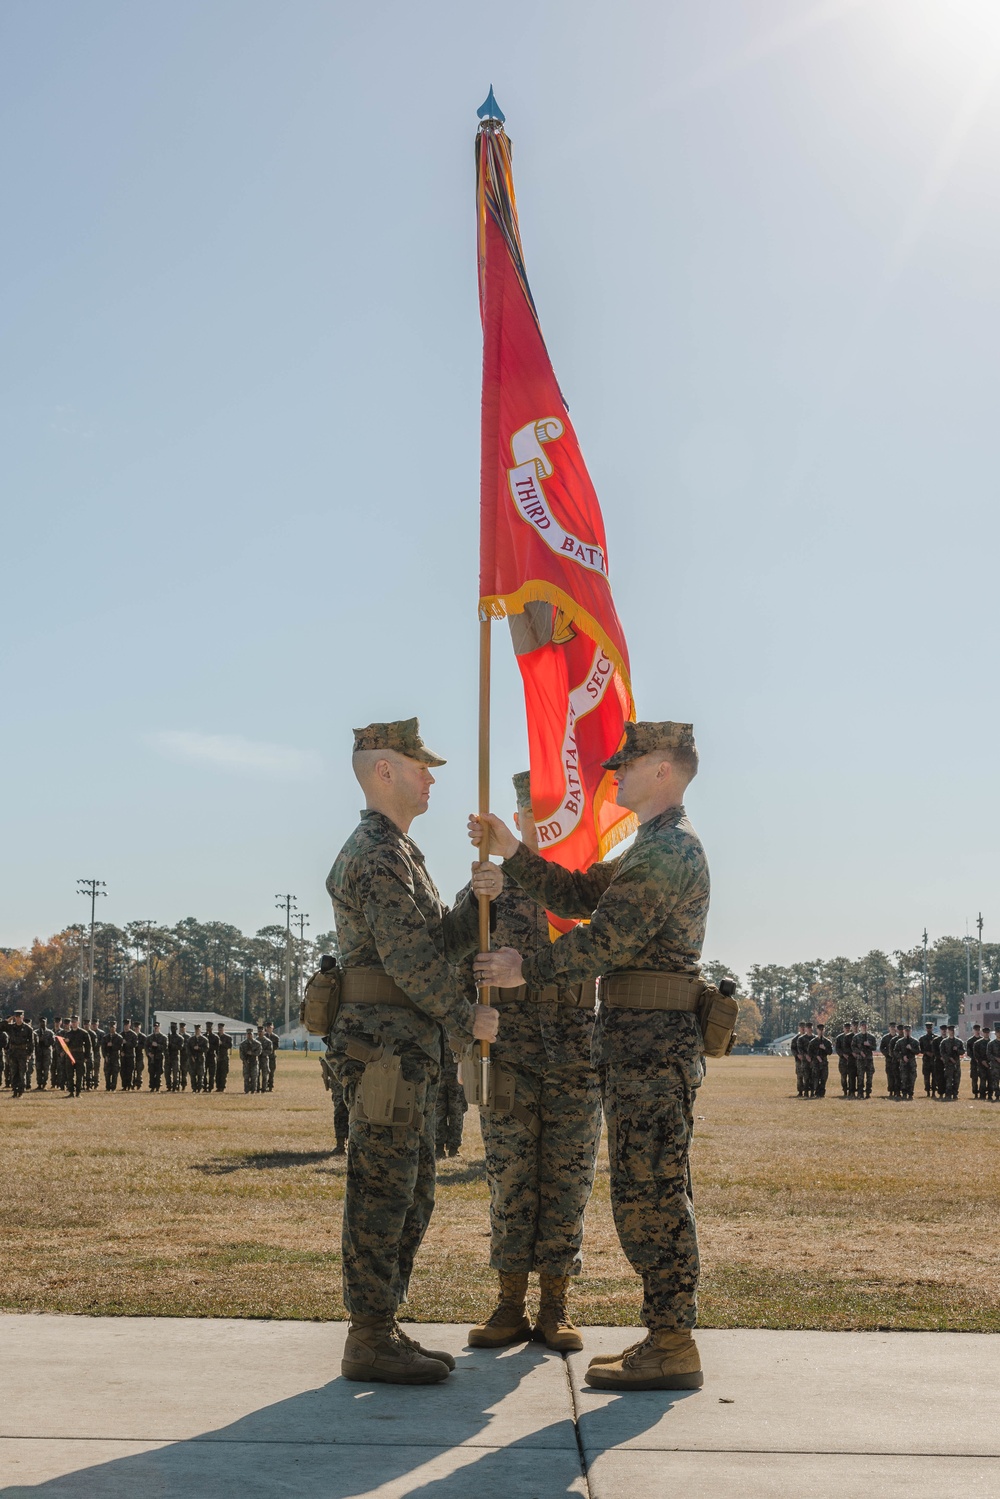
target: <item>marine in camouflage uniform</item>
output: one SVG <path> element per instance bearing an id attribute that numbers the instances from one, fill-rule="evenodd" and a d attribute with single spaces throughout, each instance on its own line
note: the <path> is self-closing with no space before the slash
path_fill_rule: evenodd
<path id="1" fill-rule="evenodd" d="M 994 1023 L 994 1033 L 987 1046 L 987 1060 L 989 1068 L 990 1084 L 990 1101 L 1000 1102 L 1000 1021 Z"/>
<path id="2" fill-rule="evenodd" d="M 800 1044 L 805 1034 L 805 1022 L 799 1021 L 797 1034 L 792 1036 L 789 1046 L 789 1053 L 794 1060 L 796 1081 L 797 1097 L 802 1097 L 804 1092 L 803 1071 L 802 1063 L 799 1053 Z"/>
<path id="3" fill-rule="evenodd" d="M 35 1036 L 33 1028 L 25 1022 L 23 1009 L 16 1009 L 7 1027 L 8 1049 L 8 1058 L 10 1069 L 10 1085 L 15 1099 L 21 1096 L 29 1086 L 29 1064 L 33 1059 Z"/>
<path id="4" fill-rule="evenodd" d="M 825 1023 L 817 1023 L 816 1033 L 810 1040 L 808 1050 L 812 1076 L 812 1097 L 817 1098 L 825 1098 L 829 1071 L 829 1058 L 834 1050 L 834 1045 L 825 1034 Z"/>
<path id="5" fill-rule="evenodd" d="M 990 1039 L 989 1028 L 988 1024 L 982 1028 L 981 1036 L 974 1042 L 974 1056 L 979 1069 L 979 1097 L 981 1101 L 987 1101 L 991 1099 L 992 1095 L 988 1054 L 988 1050 Z"/>
<path id="6" fill-rule="evenodd" d="M 896 1099 L 898 1095 L 898 1073 L 894 1056 L 894 1048 L 897 1037 L 897 1030 L 901 1034 L 901 1026 L 897 1027 L 896 1023 L 890 1022 L 880 1040 L 879 1049 L 884 1058 L 887 1094 L 890 1099 Z"/>
<path id="7" fill-rule="evenodd" d="M 965 1053 L 964 1045 L 955 1035 L 955 1026 L 950 1024 L 942 1028 L 946 1033 L 942 1038 L 939 1050 L 944 1076 L 943 1101 L 957 1101 L 960 1089 L 961 1073 L 961 1059 Z"/>
<path id="8" fill-rule="evenodd" d="M 603 765 L 617 772 L 619 804 L 637 811 L 640 825 L 634 844 L 620 855 L 575 873 L 548 862 L 516 840 L 498 819 L 491 818 L 498 851 L 506 854 L 503 871 L 558 917 L 590 919 L 521 962 L 516 952 L 479 955 L 475 970 L 482 981 L 501 984 L 522 980 L 532 989 L 579 984 L 601 976 L 601 1003 L 594 1031 L 592 1056 L 599 1075 L 608 1131 L 612 1205 L 620 1243 L 643 1284 L 642 1320 L 649 1332 L 645 1341 L 610 1360 L 593 1360 L 585 1378 L 596 1387 L 619 1389 L 698 1388 L 704 1380 L 691 1331 L 696 1322 L 699 1257 L 689 1166 L 696 1092 L 704 1076 L 704 1047 L 694 1009 L 706 986 L 698 978 L 711 887 L 705 853 L 680 800 L 698 767 L 690 724 L 626 723 L 624 745 Z M 473 818 L 469 827 L 475 839 L 479 823 Z"/>
<path id="9" fill-rule="evenodd" d="M 426 809 L 433 778 L 429 768 L 445 763 L 424 746 L 416 719 L 372 725 L 355 731 L 353 765 L 368 802 L 358 825 L 338 855 L 326 883 L 334 908 L 342 971 L 341 1005 L 331 1032 L 327 1055 L 344 1090 L 350 1113 L 342 1243 L 344 1300 L 351 1318 L 341 1369 L 346 1378 L 401 1383 L 431 1383 L 447 1376 L 455 1361 L 446 1354 L 422 1349 L 399 1328 L 395 1313 L 406 1297 L 414 1260 L 433 1211 L 435 1181 L 435 1112 L 446 1034 L 463 1047 L 475 1033 L 495 1034 L 496 1011 L 477 1019 L 455 965 L 478 947 L 478 908 L 471 898 L 450 912 L 444 904 L 408 831 L 411 819 Z M 390 1055 L 400 1060 L 403 1096 L 412 1085 L 410 1102 L 399 1107 L 400 1123 L 374 1122 L 364 1113 L 361 1086 L 365 1069 Z M 499 889 L 498 872 L 490 866 L 484 874 Z"/>
<path id="10" fill-rule="evenodd" d="M 917 1059 L 919 1055 L 919 1039 L 912 1036 L 910 1026 L 905 1023 L 902 1027 L 902 1035 L 897 1037 L 893 1050 L 897 1071 L 899 1092 L 898 1096 L 901 1101 L 913 1101 L 917 1073 Z"/>
<path id="11" fill-rule="evenodd" d="M 874 1054 L 877 1044 L 877 1038 L 868 1031 L 866 1022 L 861 1022 L 860 1027 L 853 1035 L 852 1044 L 852 1051 L 855 1062 L 857 1087 L 856 1098 L 863 1099 L 870 1098 L 874 1075 Z"/>
<path id="12" fill-rule="evenodd" d="M 595 991 L 592 979 L 582 983 L 553 982 L 541 988 L 523 987 L 494 993 L 503 1020 L 500 1038 L 490 1055 L 495 1067 L 513 1076 L 513 1108 L 482 1110 L 480 1116 L 490 1191 L 491 1265 L 500 1275 L 500 1298 L 491 1318 L 471 1330 L 469 1341 L 472 1346 L 499 1347 L 533 1335 L 525 1304 L 529 1272 L 539 1272 L 540 1303 L 534 1336 L 557 1351 L 579 1351 L 583 1342 L 567 1314 L 566 1301 L 571 1278 L 580 1275 L 585 1209 L 592 1190 L 601 1120 L 600 1081 L 591 1063 Z M 547 953 L 552 944 L 546 911 L 525 891 L 509 883 L 496 903 L 495 947 L 515 948 L 526 962 Z M 518 809 L 515 819 L 525 848 L 538 851 L 528 772 L 513 777 Z"/>
<path id="13" fill-rule="evenodd" d="M 935 1039 L 932 1021 L 926 1021 L 925 1026 L 925 1032 L 918 1039 L 921 1058 L 923 1083 L 926 1096 L 931 1097 L 934 1092 L 934 1052 L 933 1048 Z"/>

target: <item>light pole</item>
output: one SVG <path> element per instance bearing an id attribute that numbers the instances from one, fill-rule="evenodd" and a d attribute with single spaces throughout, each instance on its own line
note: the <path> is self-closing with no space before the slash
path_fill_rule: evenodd
<path id="1" fill-rule="evenodd" d="M 970 938 L 967 920 L 966 927 L 965 943 L 966 949 L 966 999 L 971 993 L 971 959 Z"/>
<path id="2" fill-rule="evenodd" d="M 983 991 L 983 963 L 982 940 L 983 927 L 984 923 L 981 911 L 978 915 L 977 925 L 978 931 L 978 988 L 977 992 L 981 994 Z"/>
<path id="3" fill-rule="evenodd" d="M 86 1023 L 89 1024 L 93 1017 L 95 967 L 95 910 L 96 898 L 107 894 L 105 882 L 92 878 L 87 880 L 77 879 L 78 892 L 91 898 L 90 938 L 90 963 Z"/>
<path id="4" fill-rule="evenodd" d="M 151 933 L 155 926 L 155 921 L 147 919 L 134 924 L 144 929 L 145 943 L 145 993 L 143 1035 L 149 1035 L 150 1000 L 151 996 Z"/>
<path id="5" fill-rule="evenodd" d="M 926 926 L 922 934 L 923 950 L 922 985 L 922 999 L 923 1017 L 926 1018 L 929 1010 L 930 987 L 929 982 L 928 957 L 928 934 Z"/>
<path id="6" fill-rule="evenodd" d="M 297 897 L 292 894 L 276 895 L 276 908 L 285 910 L 286 918 L 286 941 L 284 991 L 284 1024 L 286 1033 L 290 1025 L 291 952 L 291 919 L 293 907 Z"/>

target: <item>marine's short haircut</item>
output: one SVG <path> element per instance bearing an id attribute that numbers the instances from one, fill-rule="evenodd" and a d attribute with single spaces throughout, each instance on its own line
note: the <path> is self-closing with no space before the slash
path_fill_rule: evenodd
<path id="1" fill-rule="evenodd" d="M 663 758 L 669 761 L 686 779 L 688 783 L 697 775 L 699 767 L 699 756 L 696 748 L 693 743 L 689 745 L 679 746 L 663 753 Z"/>

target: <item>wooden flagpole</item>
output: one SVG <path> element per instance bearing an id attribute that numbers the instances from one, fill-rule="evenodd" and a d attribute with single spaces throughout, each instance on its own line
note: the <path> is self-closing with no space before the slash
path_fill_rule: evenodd
<path id="1" fill-rule="evenodd" d="M 489 829 L 485 819 L 490 809 L 490 732 L 491 620 L 489 616 L 480 621 L 478 757 L 478 808 L 483 830 L 479 851 L 480 862 L 489 859 L 490 845 Z M 479 909 L 479 949 L 484 952 L 490 950 L 490 901 L 488 896 L 480 895 L 478 899 Z M 483 1106 L 488 1103 L 490 1074 L 490 1043 L 484 1040 L 479 1042 L 481 1097 Z M 478 1003 L 490 1004 L 490 987 L 482 984 L 478 989 Z"/>

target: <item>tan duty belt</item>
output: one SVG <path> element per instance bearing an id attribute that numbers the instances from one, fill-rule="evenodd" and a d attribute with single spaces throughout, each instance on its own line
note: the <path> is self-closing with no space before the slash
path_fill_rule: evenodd
<path id="1" fill-rule="evenodd" d="M 410 1009 L 419 1014 L 423 1014 L 398 985 L 381 969 L 356 967 L 343 970 L 341 986 L 341 1003 L 375 1004 Z"/>
<path id="2" fill-rule="evenodd" d="M 622 972 L 602 976 L 600 993 L 603 1003 L 613 1008 L 624 1008 L 644 1010 L 669 1010 L 693 1012 L 697 1011 L 701 997 L 709 986 L 702 979 L 686 975 L 650 972 Z"/>
<path id="3" fill-rule="evenodd" d="M 525 1000 L 538 1004 L 553 1004 L 586 1009 L 594 1009 L 596 997 L 596 980 L 587 980 L 580 984 L 561 988 L 555 984 L 546 986 L 541 989 L 533 989 L 524 984 L 513 988 L 501 988 L 496 991 L 500 1005 Z"/>

